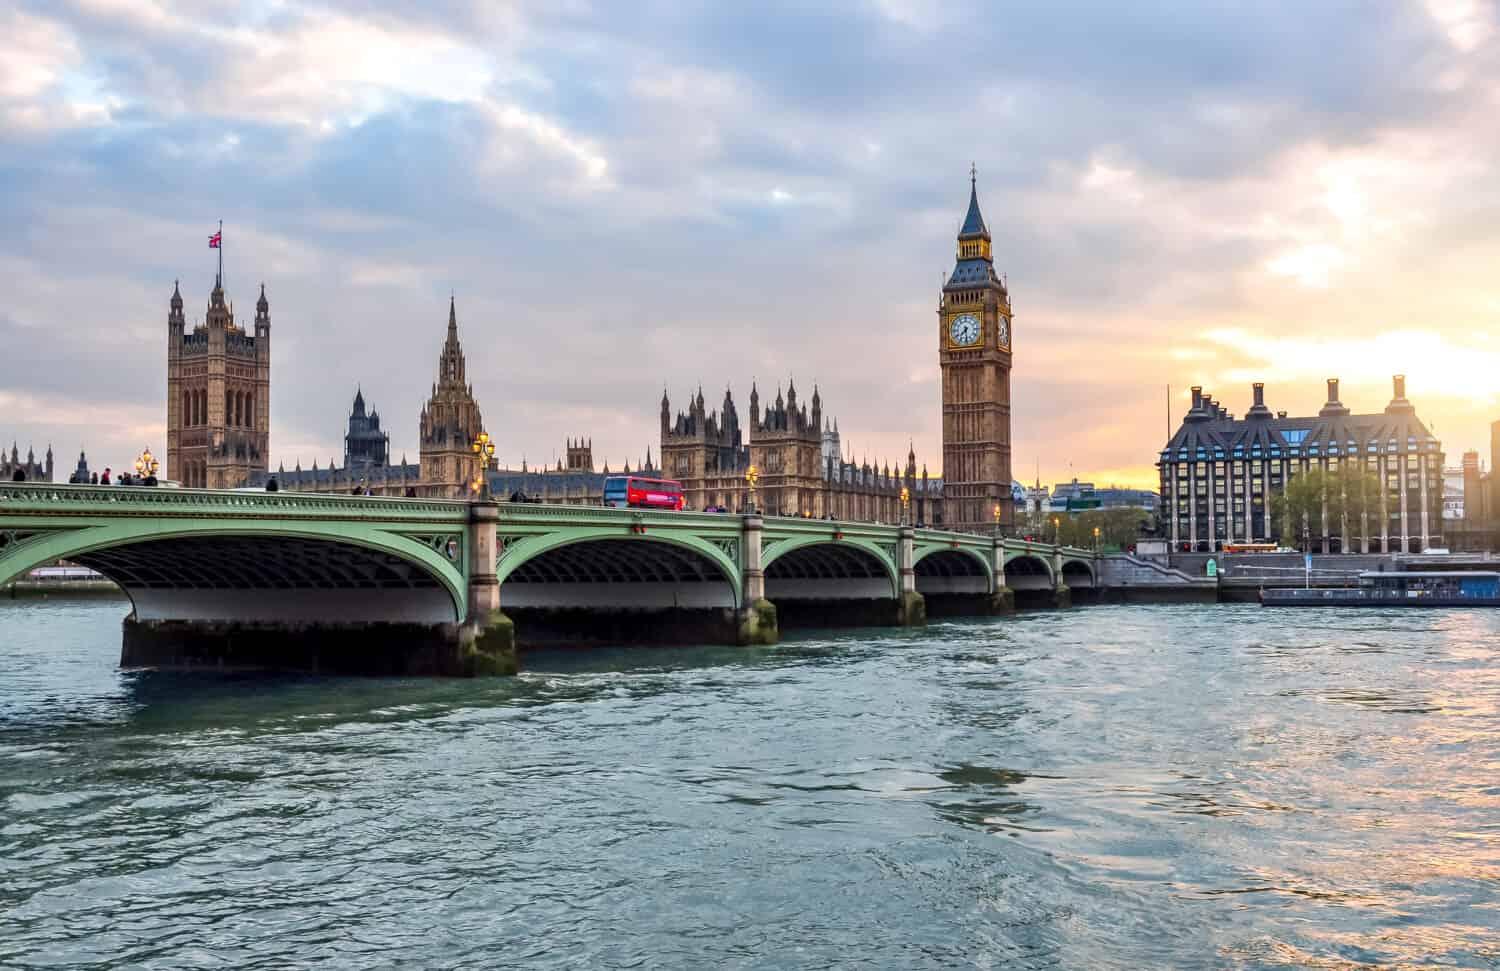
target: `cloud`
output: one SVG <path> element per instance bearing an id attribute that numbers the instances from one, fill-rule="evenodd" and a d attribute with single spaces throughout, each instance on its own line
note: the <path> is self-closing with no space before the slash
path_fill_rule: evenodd
<path id="1" fill-rule="evenodd" d="M 1464 0 L 1132 7 L 1087 0 L 997 9 L 975 0 L 934 9 L 895 0 L 737 5 L 646 0 L 638 4 L 332 1 L 215 6 L 173 0 L 61 0 L 0 10 L 9 41 L 0 57 L 0 264 L 8 289 L 0 333 L 9 351 L 0 384 L 38 439 L 74 435 L 63 399 L 98 416 L 100 443 L 134 438 L 163 395 L 162 325 L 173 278 L 199 314 L 214 265 L 202 237 L 224 219 L 230 296 L 245 303 L 266 280 L 274 320 L 273 453 L 289 465 L 336 452 L 355 385 L 380 407 L 397 452 L 416 453 L 415 419 L 432 377 L 453 292 L 476 389 L 504 456 L 548 457 L 565 435 L 593 434 L 597 455 L 635 460 L 654 439 L 658 395 L 732 383 L 743 410 L 750 381 L 818 383 L 846 438 L 884 459 L 904 456 L 908 438 L 932 469 L 941 464 L 934 305 L 976 161 L 983 205 L 1016 303 L 1015 448 L 1017 468 L 1150 477 L 1168 386 L 1246 384 L 1255 374 L 1314 399 L 1328 370 L 1377 399 L 1390 371 L 1408 368 L 1419 409 L 1440 419 L 1453 451 L 1485 436 L 1482 376 L 1500 305 L 1491 284 L 1500 191 L 1490 163 L 1500 145 L 1491 123 L 1500 82 L 1493 8 Z M 1431 372 L 1449 354 L 1476 364 L 1448 383 Z"/>

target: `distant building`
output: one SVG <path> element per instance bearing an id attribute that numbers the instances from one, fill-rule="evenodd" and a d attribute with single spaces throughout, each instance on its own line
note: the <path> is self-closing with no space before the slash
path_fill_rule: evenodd
<path id="1" fill-rule="evenodd" d="M 1281 541 L 1281 525 L 1272 511 L 1272 499 L 1293 476 L 1314 468 L 1335 471 L 1346 463 L 1359 463 L 1383 484 L 1380 512 L 1367 525 L 1381 552 L 1416 552 L 1443 544 L 1442 446 L 1418 418 L 1415 407 L 1406 399 L 1404 375 L 1393 378 L 1393 397 L 1382 413 L 1354 415 L 1339 400 L 1337 379 L 1328 380 L 1328 400 L 1316 416 L 1288 418 L 1285 412 L 1273 413 L 1263 402 L 1263 384 L 1253 384 L 1253 405 L 1239 421 L 1199 388 L 1192 388 L 1193 405 L 1159 456 L 1164 529 L 1177 549 L 1216 550 L 1229 541 Z M 1323 520 L 1311 538 L 1326 551 L 1346 548 L 1339 523 Z"/>
<path id="2" fill-rule="evenodd" d="M 379 413 L 373 410 L 367 411 L 361 388 L 357 390 L 348 420 L 348 429 L 346 433 L 344 459 L 345 467 L 351 470 L 362 467 L 382 467 L 388 464 L 389 446 L 389 434 L 382 431 Z"/>
<path id="3" fill-rule="evenodd" d="M 1465 474 L 1464 469 L 1461 465 L 1457 467 L 1444 468 L 1442 486 L 1443 494 L 1442 517 L 1445 523 L 1461 521 L 1464 519 L 1464 496 Z"/>
<path id="4" fill-rule="evenodd" d="M 89 484 L 91 481 L 92 474 L 88 466 L 85 453 L 81 450 L 79 456 L 77 465 L 71 474 L 68 481 L 73 484 Z"/>
<path id="5" fill-rule="evenodd" d="M 54 459 L 50 444 L 42 462 L 36 460 L 33 450 L 29 447 L 24 461 L 19 454 L 17 445 L 15 441 L 8 456 L 0 449 L 0 481 L 10 482 L 15 480 L 18 470 L 27 482 L 53 482 Z"/>
<path id="6" fill-rule="evenodd" d="M 1464 453 L 1461 465 L 1463 484 L 1462 519 L 1449 524 L 1450 549 L 1469 551 L 1500 551 L 1500 470 L 1500 420 L 1491 424 L 1491 452 L 1488 472 L 1481 464 L 1479 451 L 1471 450 Z"/>
<path id="7" fill-rule="evenodd" d="M 1048 510 L 1056 512 L 1077 512 L 1088 509 L 1107 508 L 1140 508 L 1155 516 L 1159 505 L 1159 495 L 1153 491 L 1115 487 L 1097 488 L 1093 483 L 1081 482 L 1075 478 L 1069 483 L 1055 485 L 1049 501 Z"/>

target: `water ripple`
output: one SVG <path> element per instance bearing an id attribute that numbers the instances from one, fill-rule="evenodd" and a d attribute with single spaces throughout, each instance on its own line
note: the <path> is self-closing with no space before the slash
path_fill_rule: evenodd
<path id="1" fill-rule="evenodd" d="M 117 671 L 118 604 L 1 604 L 0 753 L 0 966 L 20 968 L 372 967 L 823 968 L 1500 968 L 1500 612 L 1266 612 L 1247 607 L 1114 607 L 794 638 L 774 649 L 640 649 L 540 653 L 518 679 L 470 682 L 160 674 Z"/>

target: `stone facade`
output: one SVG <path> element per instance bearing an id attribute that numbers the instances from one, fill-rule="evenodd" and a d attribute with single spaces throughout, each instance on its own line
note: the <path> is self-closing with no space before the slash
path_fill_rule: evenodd
<path id="1" fill-rule="evenodd" d="M 236 325 L 232 306 L 226 302 L 221 278 L 216 276 L 204 322 L 187 331 L 180 288 L 175 283 L 169 306 L 167 370 L 167 441 L 166 476 L 188 487 L 232 488 L 244 485 L 254 473 L 267 471 L 269 455 L 271 349 L 269 307 L 263 284 L 257 303 L 252 333 Z"/>
<path id="2" fill-rule="evenodd" d="M 909 452 L 906 470 L 843 459 L 839 435 L 833 422 L 824 418 L 820 392 L 815 388 L 810 403 L 799 404 L 794 382 L 762 411 L 757 387 L 751 386 L 749 428 L 742 429 L 732 393 L 727 388 L 720 408 L 709 413 L 701 390 L 674 419 L 666 392 L 661 399 L 661 475 L 681 482 L 685 501 L 689 509 L 723 508 L 736 513 L 750 510 L 749 486 L 746 474 L 753 464 L 758 474 L 754 507 L 765 514 L 894 523 L 901 520 L 901 488 L 908 489 L 910 521 L 941 525 L 943 481 L 918 472 L 914 453 Z"/>
<path id="3" fill-rule="evenodd" d="M 27 482 L 53 482 L 54 460 L 50 444 L 43 461 L 37 462 L 33 450 L 29 447 L 24 460 L 19 454 L 17 445 L 14 441 L 9 454 L 0 449 L 0 481 L 10 482 L 15 480 L 18 470 Z"/>
<path id="4" fill-rule="evenodd" d="M 978 206 L 976 182 L 971 172 L 971 194 L 967 215 L 958 235 L 956 265 L 941 291 L 937 313 L 939 356 L 942 378 L 944 510 L 949 527 L 966 531 L 985 531 L 998 523 L 1003 527 L 1013 526 L 1015 511 L 1011 496 L 1011 386 L 1013 323 L 1007 285 L 994 269 L 991 235 Z"/>

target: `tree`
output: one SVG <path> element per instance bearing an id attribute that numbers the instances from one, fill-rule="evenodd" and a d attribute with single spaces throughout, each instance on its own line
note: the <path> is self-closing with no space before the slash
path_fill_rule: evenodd
<path id="1" fill-rule="evenodd" d="M 1382 484 L 1379 477 L 1363 468 L 1356 459 L 1343 464 L 1335 477 L 1337 488 L 1342 498 L 1343 521 L 1341 531 L 1344 552 L 1350 552 L 1349 537 L 1353 526 L 1360 540 L 1360 552 L 1367 552 L 1370 535 L 1370 518 L 1380 514 Z"/>
<path id="2" fill-rule="evenodd" d="M 1282 543 L 1293 543 L 1305 552 L 1313 541 L 1335 535 L 1340 537 L 1343 551 L 1350 552 L 1351 525 L 1361 539 L 1361 549 L 1367 549 L 1370 515 L 1379 513 L 1381 484 L 1378 478 L 1351 461 L 1333 472 L 1317 467 L 1291 476 L 1284 490 L 1271 498 L 1272 515 L 1280 522 Z M 1308 542 L 1303 542 L 1304 532 Z"/>
<path id="3" fill-rule="evenodd" d="M 1321 534 L 1326 484 L 1326 475 L 1322 469 L 1315 468 L 1290 476 L 1283 490 L 1271 498 L 1272 515 L 1281 523 L 1281 542 L 1295 543 L 1299 549 L 1306 550 L 1313 536 Z M 1304 543 L 1304 533 L 1308 541 Z"/>
<path id="4" fill-rule="evenodd" d="M 1099 528 L 1098 543 L 1100 548 L 1124 546 L 1137 541 L 1143 524 L 1149 519 L 1148 511 L 1139 507 L 1113 507 L 1092 509 L 1070 514 L 1054 513 L 1059 519 L 1058 531 L 1062 544 L 1082 548 L 1092 548 L 1095 541 L 1094 529 Z M 1046 537 L 1050 540 L 1053 530 L 1048 520 Z"/>

